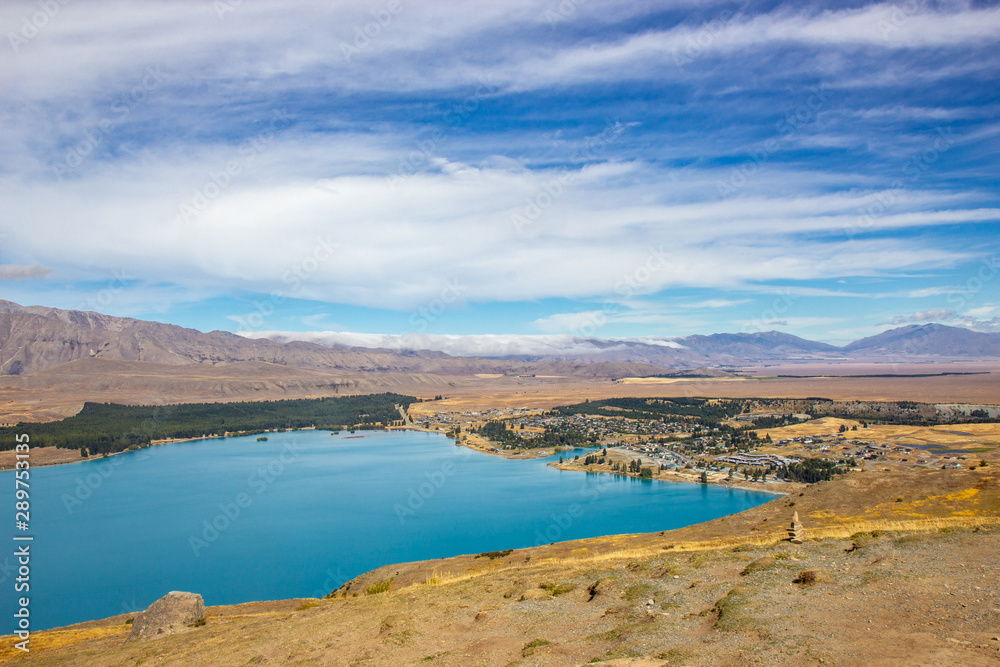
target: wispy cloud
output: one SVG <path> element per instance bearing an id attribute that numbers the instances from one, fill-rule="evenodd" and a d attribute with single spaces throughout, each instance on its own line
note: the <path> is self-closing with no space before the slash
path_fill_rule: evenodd
<path id="1" fill-rule="evenodd" d="M 968 5 L 784 3 L 763 7 L 733 3 L 574 3 L 574 10 L 553 20 L 558 3 L 530 0 L 495 3 L 406 2 L 380 23 L 364 3 L 291 1 L 226 4 L 195 2 L 91 5 L 67 2 L 37 35 L 3 52 L 3 71 L 17 80 L 0 102 L 0 175 L 2 247 L 0 277 L 38 287 L 31 299 L 73 300 L 69 285 L 98 282 L 113 268 L 125 267 L 136 281 L 112 306 L 168 295 L 171 303 L 272 293 L 331 304 L 410 312 L 434 301 L 444 280 L 461 278 L 461 303 L 500 304 L 556 299 L 575 301 L 527 316 L 517 326 L 550 333 L 577 330 L 605 301 L 629 304 L 604 319 L 621 327 L 688 327 L 731 322 L 729 312 L 770 291 L 816 300 L 909 294 L 912 299 L 948 294 L 909 284 L 916 277 L 955 283 L 994 236 L 984 231 L 1000 217 L 990 173 L 996 173 L 996 81 L 1000 8 Z M 39 5 L 19 0 L 0 7 L 3 25 L 19 26 Z M 744 181 L 732 196 L 720 196 L 719 184 L 732 182 L 735 171 Z M 812 313 L 783 313 L 779 320 L 806 326 Z M 532 210 L 531 225 L 516 227 L 511 216 Z M 66 281 L 36 281 L 45 266 Z M 932 143 L 944 131 L 951 139 L 946 152 Z M 335 307 L 320 306 L 334 321 L 345 322 Z M 300 324 L 328 327 L 317 315 Z M 628 129 L 601 140 L 609 127 Z"/>
<path id="2" fill-rule="evenodd" d="M 36 264 L 30 265 L 4 264 L 0 264 L 0 280 L 21 281 L 34 279 L 43 277 L 51 273 L 51 269 Z"/>
<path id="3" fill-rule="evenodd" d="M 710 299 L 693 303 L 681 304 L 679 307 L 687 309 L 710 309 L 729 308 L 748 303 L 752 300 L 746 299 L 736 300 L 717 298 L 719 299 Z"/>

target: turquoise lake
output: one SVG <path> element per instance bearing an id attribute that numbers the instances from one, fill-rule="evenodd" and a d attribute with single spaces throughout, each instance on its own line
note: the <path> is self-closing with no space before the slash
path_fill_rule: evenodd
<path id="1" fill-rule="evenodd" d="M 302 431 L 270 434 L 264 443 L 252 436 L 178 443 L 70 465 L 31 470 L 31 628 L 37 630 L 141 610 L 172 589 L 200 593 L 208 606 L 256 600 L 322 596 L 357 575 L 385 564 L 520 547 L 601 535 L 667 530 L 746 510 L 773 499 L 773 495 L 701 485 L 648 481 L 616 476 L 559 471 L 545 464 L 559 457 L 514 462 L 474 452 L 441 435 L 411 431 L 340 433 Z M 11 545 L 0 558 L 0 580 L 5 618 L 12 619 L 16 564 Z M 13 535 L 13 472 L 0 473 L 0 498 L 6 498 Z M 14 625 L 9 619 L 0 634 L 11 634 Z"/>

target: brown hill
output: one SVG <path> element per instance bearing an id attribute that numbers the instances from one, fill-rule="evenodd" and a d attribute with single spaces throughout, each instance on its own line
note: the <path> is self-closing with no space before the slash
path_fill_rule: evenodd
<path id="1" fill-rule="evenodd" d="M 28 375 L 62 364 L 83 359 L 98 359 L 148 362 L 160 365 L 223 364 L 258 362 L 337 373 L 426 373 L 456 375 L 493 374 L 567 375 L 585 377 L 647 376 L 667 372 L 663 367 L 640 363 L 549 361 L 535 363 L 523 361 L 452 357 L 434 352 L 393 352 L 385 350 L 337 349 L 306 342 L 281 343 L 267 339 L 250 339 L 224 331 L 202 332 L 169 324 L 103 315 L 99 313 L 24 306 L 0 300 L 0 375 Z"/>

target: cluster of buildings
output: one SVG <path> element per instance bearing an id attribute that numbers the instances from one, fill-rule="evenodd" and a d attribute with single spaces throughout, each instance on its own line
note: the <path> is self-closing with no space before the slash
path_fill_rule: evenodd
<path id="1" fill-rule="evenodd" d="M 799 459 L 773 454 L 748 454 L 742 454 L 719 456 L 714 459 L 716 462 L 740 466 L 771 467 L 771 466 L 782 467 L 801 462 Z"/>

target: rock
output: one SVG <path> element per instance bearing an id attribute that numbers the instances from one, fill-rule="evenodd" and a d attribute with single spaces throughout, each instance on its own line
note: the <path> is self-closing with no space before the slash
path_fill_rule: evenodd
<path id="1" fill-rule="evenodd" d="M 826 572 L 822 570 L 807 570 L 801 572 L 793 582 L 799 584 L 806 586 L 813 585 L 819 583 L 827 583 L 832 582 L 832 577 Z"/>
<path id="2" fill-rule="evenodd" d="M 587 588 L 588 599 L 587 600 L 588 602 L 593 601 L 595 597 L 599 595 L 603 595 L 602 591 L 598 589 L 602 581 L 599 579 L 596 581 Z"/>
<path id="3" fill-rule="evenodd" d="M 173 591 L 156 601 L 134 619 L 132 630 L 126 641 L 182 632 L 205 623 L 205 609 L 202 596 L 194 593 Z"/>

